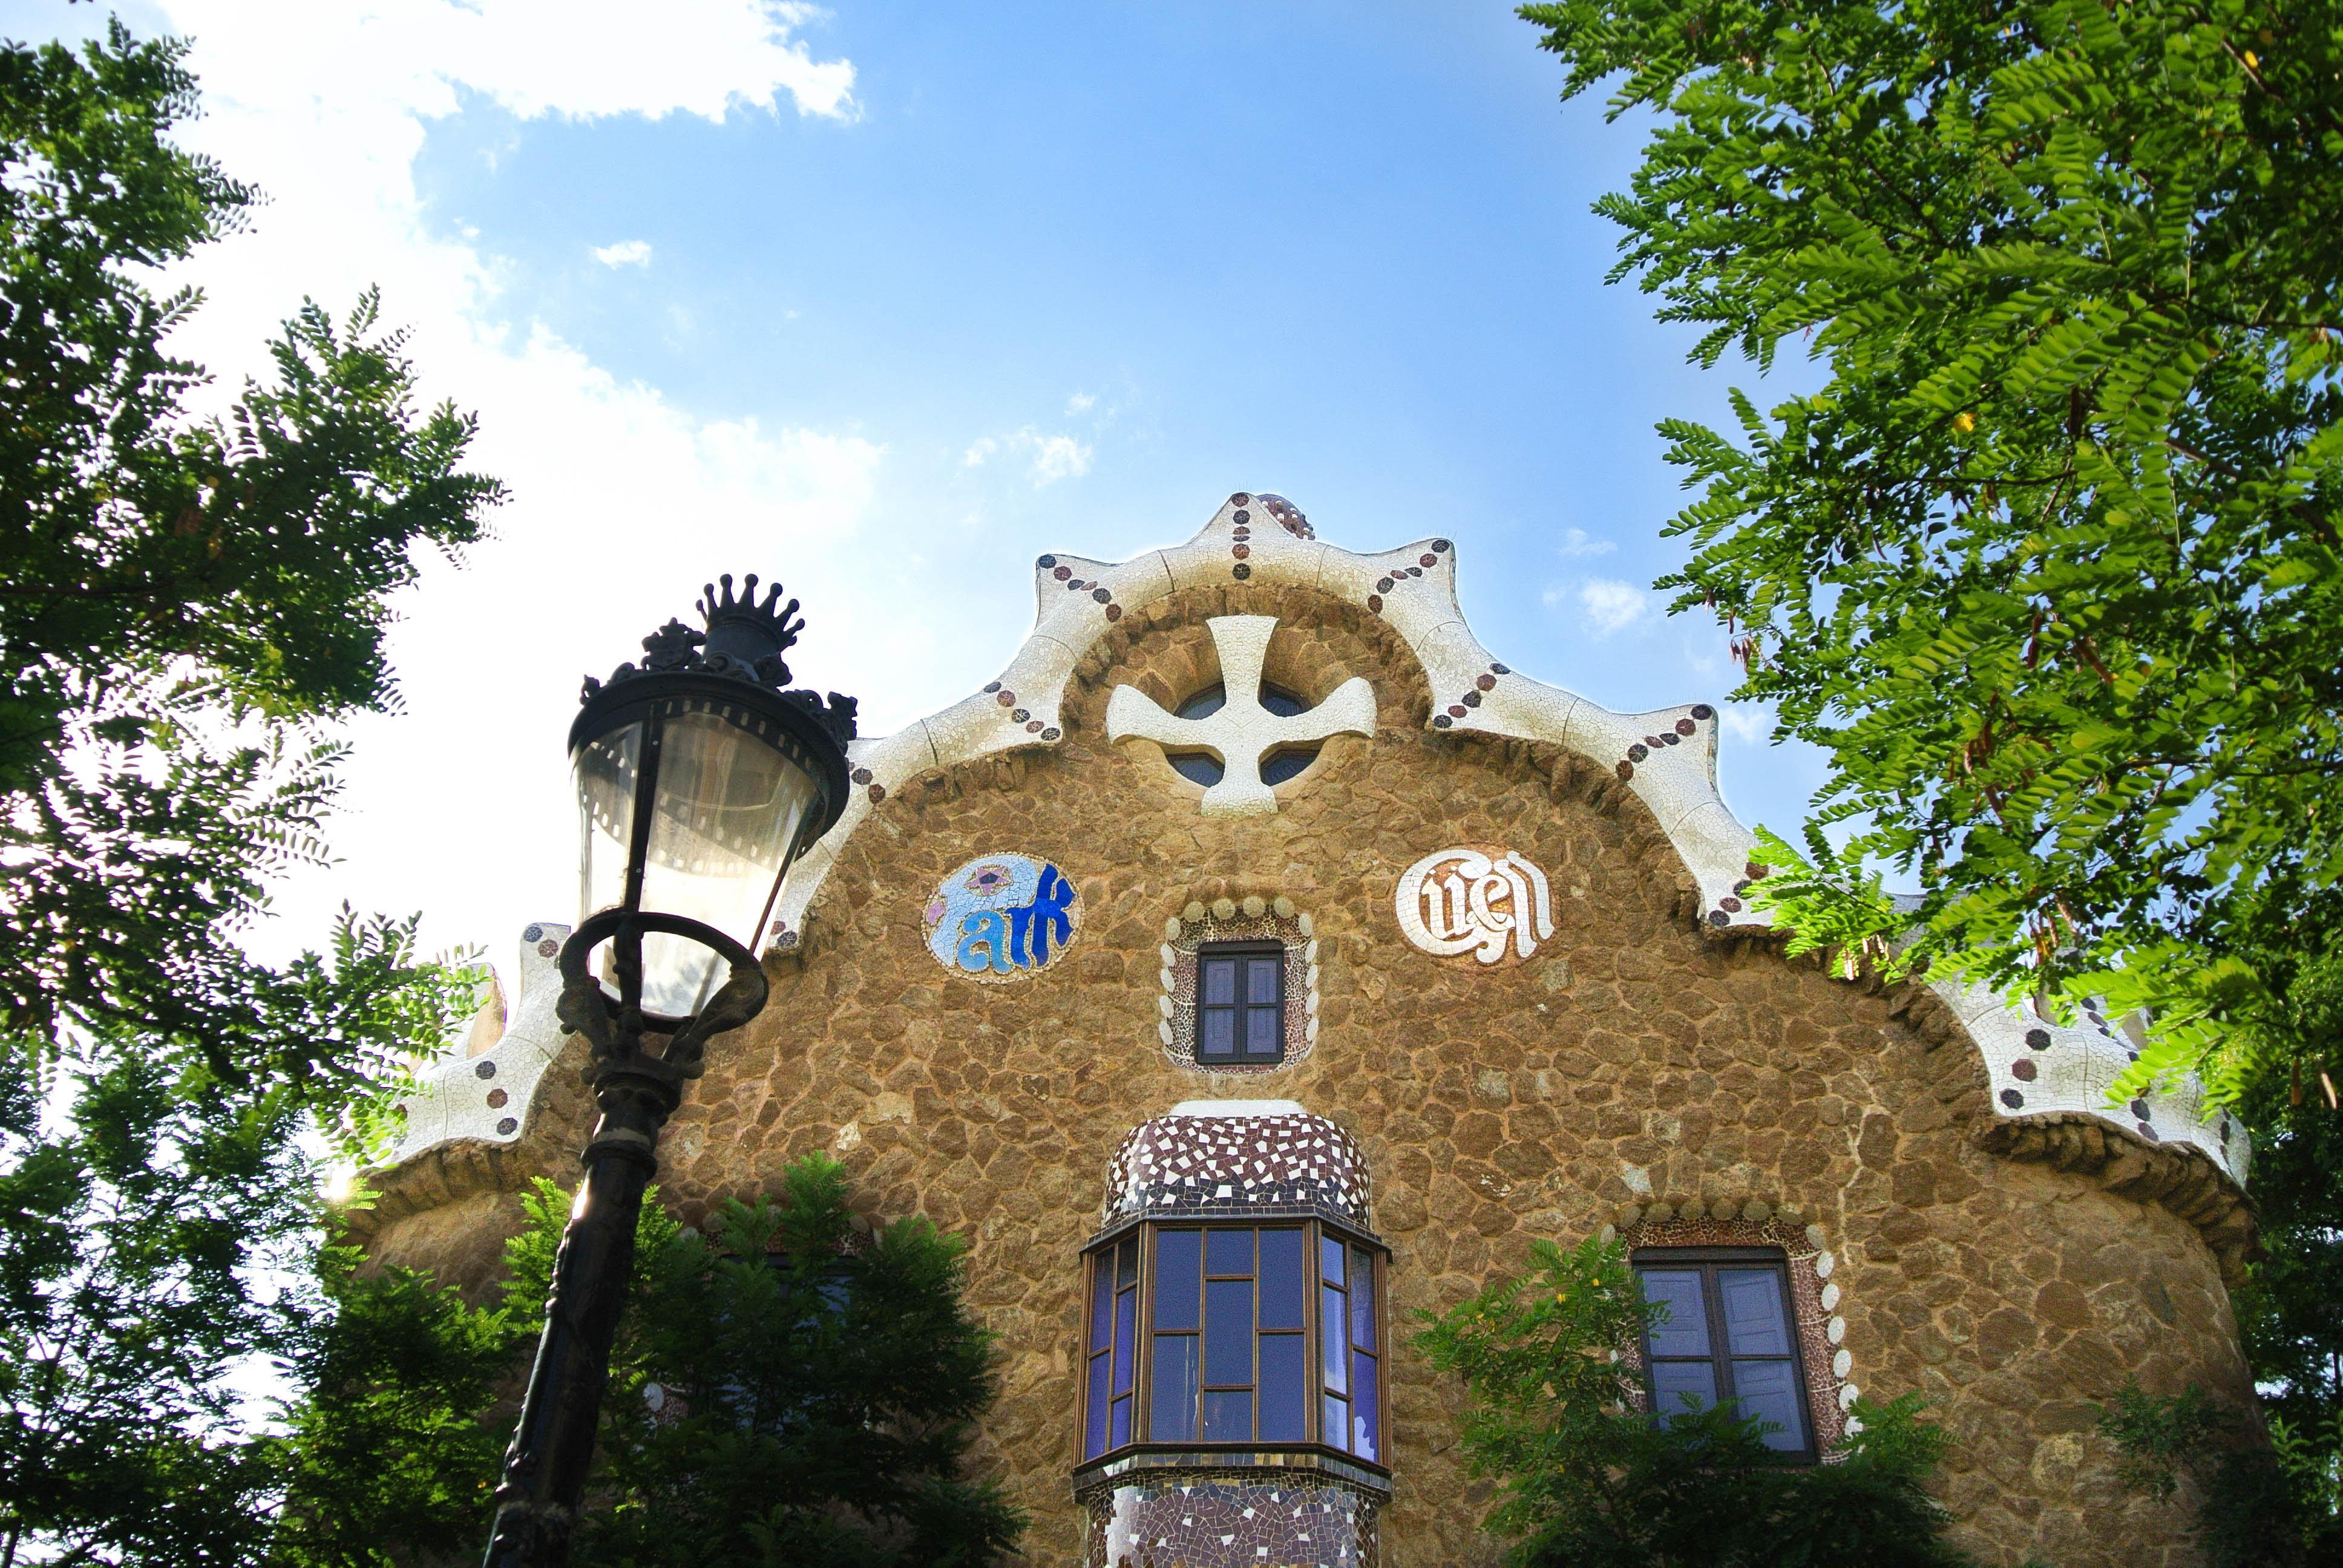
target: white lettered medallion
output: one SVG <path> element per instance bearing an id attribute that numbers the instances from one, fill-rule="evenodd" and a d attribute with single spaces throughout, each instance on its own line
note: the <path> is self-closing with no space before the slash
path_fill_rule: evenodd
<path id="1" fill-rule="evenodd" d="M 1439 850 L 1417 861 L 1400 878 L 1395 893 L 1395 913 L 1401 930 L 1413 946 L 1436 956 L 1452 957 L 1472 951 L 1482 964 L 1493 964 L 1503 956 L 1510 942 L 1519 957 L 1526 959 L 1554 931 L 1549 882 L 1540 869 L 1523 856 L 1505 850 L 1460 847 Z"/>

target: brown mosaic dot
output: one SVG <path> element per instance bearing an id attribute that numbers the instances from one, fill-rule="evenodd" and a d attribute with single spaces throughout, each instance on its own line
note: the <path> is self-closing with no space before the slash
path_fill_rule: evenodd
<path id="1" fill-rule="evenodd" d="M 1367 607 L 1372 613 L 1380 614 L 1383 607 L 1383 602 L 1380 594 L 1369 596 L 1366 602 Z"/>
<path id="2" fill-rule="evenodd" d="M 1615 770 L 1618 778 L 1623 780 L 1631 779 L 1634 771 L 1633 762 L 1623 760 L 1615 764 Z"/>
<path id="3" fill-rule="evenodd" d="M 2020 1059 L 2011 1065 L 2011 1075 L 2022 1081 L 2034 1081 L 2038 1074 L 2037 1065 L 2030 1059 Z"/>
<path id="4" fill-rule="evenodd" d="M 1746 864 L 1745 870 L 1747 877 L 1753 880 L 1762 879 L 1769 874 L 1771 868 L 1763 863 L 1752 861 Z"/>
<path id="5" fill-rule="evenodd" d="M 1476 678 L 1476 687 L 1481 690 L 1485 691 L 1493 689 L 1495 684 L 1495 678 L 1493 675 L 1484 674 Z"/>
<path id="6" fill-rule="evenodd" d="M 1033 719 L 1027 722 L 1026 729 L 1029 733 L 1039 733 L 1043 727 L 1040 719 Z"/>
<path id="7" fill-rule="evenodd" d="M 508 1091 L 502 1088 L 498 1088 L 490 1091 L 486 1098 L 488 1105 L 492 1109 L 500 1109 L 508 1103 L 509 1099 Z"/>
<path id="8" fill-rule="evenodd" d="M 1119 620 L 1122 614 L 1122 609 L 1120 605 L 1110 602 L 1106 607 L 1105 615 L 1110 621 Z"/>
<path id="9" fill-rule="evenodd" d="M 1238 507 L 1249 506 L 1252 498 L 1249 493 L 1240 492 L 1232 495 L 1230 498 L 1230 504 Z"/>
<path id="10" fill-rule="evenodd" d="M 1420 566 L 1428 568 L 1437 565 L 1437 557 L 1427 552 L 1420 557 Z"/>
<path id="11" fill-rule="evenodd" d="M 1232 546 L 1232 554 L 1236 558 L 1242 559 L 1247 558 L 1250 554 L 1249 544 L 1239 543 Z"/>
<path id="12" fill-rule="evenodd" d="M 1689 737 L 1695 732 L 1696 727 L 1693 720 L 1687 718 L 1677 721 L 1674 727 L 1675 731 L 1678 735 Z"/>
<path id="13" fill-rule="evenodd" d="M 546 939 L 537 943 L 537 950 L 540 956 L 548 958 L 555 957 L 559 950 L 559 943 L 550 939 Z"/>
<path id="14" fill-rule="evenodd" d="M 887 792 L 884 786 L 874 783 L 869 787 L 868 795 L 873 803 L 884 802 Z"/>
<path id="15" fill-rule="evenodd" d="M 1015 695 L 1013 691 L 1003 689 L 996 689 L 996 699 L 999 704 L 1004 707 L 1013 707 L 1015 703 Z"/>
<path id="16" fill-rule="evenodd" d="M 1064 565 L 1055 568 L 1052 574 L 1055 578 L 1061 581 L 1066 580 L 1071 577 L 1071 569 Z"/>
<path id="17" fill-rule="evenodd" d="M 1468 711 L 1466 708 L 1460 704 L 1452 704 L 1447 710 L 1448 715 L 1453 718 L 1461 718 L 1465 716 Z"/>
<path id="18" fill-rule="evenodd" d="M 1730 912 L 1740 912 L 1744 907 L 1742 901 L 1736 898 L 1728 897 L 1719 900 L 1719 907 Z"/>

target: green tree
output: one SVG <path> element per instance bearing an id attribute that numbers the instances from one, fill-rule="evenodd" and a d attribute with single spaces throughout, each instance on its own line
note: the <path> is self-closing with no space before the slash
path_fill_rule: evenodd
<path id="1" fill-rule="evenodd" d="M 587 1522 L 575 1553 L 581 1568 L 731 1563 L 807 1568 L 983 1568 L 1011 1553 L 1024 1521 L 992 1484 L 960 1478 L 975 1423 L 994 1398 L 990 1340 L 960 1302 L 961 1243 L 913 1216 L 861 1234 L 853 1228 L 841 1167 L 816 1154 L 788 1169 L 782 1203 L 727 1201 L 714 1215 L 711 1238 L 674 1228 L 644 1254 L 640 1299 L 622 1338 L 604 1419 L 602 1504 Z M 556 1193 L 543 1199 L 527 1253 L 548 1262 L 564 1206 Z M 524 1266 L 515 1282 L 546 1277 Z"/>
<path id="2" fill-rule="evenodd" d="M 1949 1518 L 1925 1490 L 1947 1442 L 1939 1429 L 1917 1421 L 1917 1397 L 1855 1408 L 1862 1429 L 1821 1466 L 1795 1466 L 1765 1444 L 1765 1425 L 1719 1407 L 1653 1419 L 1640 1372 L 1625 1355 L 1665 1309 L 1644 1300 L 1619 1244 L 1590 1240 L 1567 1251 L 1544 1240 L 1531 1243 L 1531 1273 L 1498 1282 L 1443 1314 L 1421 1314 L 1430 1326 L 1414 1340 L 1436 1369 L 1461 1375 L 1470 1396 L 1462 1441 L 1472 1473 L 1495 1481 L 1502 1499 L 1485 1526 L 1515 1541 L 1508 1560 L 1518 1568 L 1950 1568 L 1970 1561 L 1942 1540 Z"/>
<path id="3" fill-rule="evenodd" d="M 1913 937 L 1903 960 L 2051 994 L 2129 964 L 2185 1004 L 2194 970 L 2224 954 L 2251 963 L 2258 930 L 2343 870 L 2343 578 L 2336 530 L 2342 500 L 2343 15 L 2331 0 L 1930 0 L 1890 6 L 1869 0 L 1567 0 L 1523 7 L 1567 68 L 1565 97 L 1613 81 L 1610 111 L 1657 121 L 1630 188 L 1597 205 L 1625 229 L 1619 271 L 1664 298 L 1660 317 L 1704 327 L 1694 357 L 1712 366 L 1732 347 L 1766 367 L 1786 340 L 1820 358 L 1825 384 L 1763 415 L 1744 394 L 1731 436 L 1680 420 L 1662 426 L 1699 498 L 1670 527 L 1693 546 L 1674 608 L 1711 611 L 1733 629 L 1748 676 L 1736 695 L 1777 705 L 1781 729 L 1830 752 L 1820 820 L 1858 823 L 1847 854 L 1771 847 L 1817 874 L 1780 905 L 1792 922 L 1842 938 Z M 1865 857 L 1918 878 L 1919 909 L 1900 909 L 1857 869 Z M 2126 1089 L 2186 1059 L 2186 1041 L 2147 1056 Z"/>
<path id="4" fill-rule="evenodd" d="M 163 1564 L 257 1561 L 284 1488 L 286 1445 L 257 1428 L 236 1380 L 257 1361 L 297 1354 L 324 1307 L 296 1281 L 317 1243 L 316 1132 L 362 1155 L 388 1131 L 386 1088 L 468 1005 L 469 976 L 414 953 L 413 924 L 345 916 L 327 951 L 277 969 L 252 962 L 234 939 L 265 908 L 271 874 L 317 856 L 343 751 L 318 727 L 337 716 L 394 701 L 381 644 L 389 593 L 413 580 L 418 546 L 454 550 L 478 538 L 498 486 L 458 467 L 473 426 L 448 407 L 418 411 L 397 335 L 381 335 L 370 295 L 342 324 L 307 303 L 270 348 L 275 374 L 212 418 L 188 411 L 203 370 L 168 354 L 166 337 L 199 303 L 190 292 L 156 297 L 145 280 L 236 226 L 256 196 L 170 139 L 197 105 L 181 43 L 136 40 L 118 24 L 84 50 L 0 45 L 0 1559 Z"/>
<path id="5" fill-rule="evenodd" d="M 2130 1489 L 2168 1503 L 2186 1473 L 2201 1494 L 2195 1530 L 2211 1568 L 2294 1568 L 2343 1560 L 2343 1514 L 2338 1514 L 2332 1462 L 2278 1419 L 2269 1446 L 2244 1440 L 2246 1421 L 2214 1405 L 2200 1388 L 2192 1384 L 2179 1395 L 2163 1398 L 2147 1395 L 2132 1379 L 2101 1413 L 2098 1429 L 2123 1455 L 2117 1473 Z"/>

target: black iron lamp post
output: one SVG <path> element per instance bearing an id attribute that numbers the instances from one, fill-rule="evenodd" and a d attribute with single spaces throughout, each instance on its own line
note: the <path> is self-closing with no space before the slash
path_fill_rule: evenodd
<path id="1" fill-rule="evenodd" d="M 854 699 L 785 689 L 790 675 L 781 657 L 803 625 L 776 583 L 759 605 L 753 574 L 736 599 L 729 575 L 701 600 L 705 634 L 673 621 L 644 640 L 642 666 L 621 665 L 606 685 L 588 677 L 568 741 L 581 819 L 581 923 L 561 950 L 560 1022 L 589 1041 L 599 1119 L 581 1158 L 587 1171 L 564 1232 L 524 1407 L 498 1492 L 488 1568 L 551 1568 L 568 1562 L 630 1270 L 643 1192 L 657 1168 L 656 1141 L 687 1081 L 700 1075 L 706 1040 L 756 1018 L 769 995 L 757 949 L 789 864 L 843 812 L 849 785 L 845 747 L 854 735 Z"/>

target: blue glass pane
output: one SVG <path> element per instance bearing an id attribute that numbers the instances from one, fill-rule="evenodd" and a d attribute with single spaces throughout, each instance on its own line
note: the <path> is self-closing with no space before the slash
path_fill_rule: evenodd
<path id="1" fill-rule="evenodd" d="M 1337 1448 L 1343 1447 L 1349 1428 L 1349 1408 L 1347 1400 L 1326 1394 L 1322 1400 L 1322 1441 Z"/>
<path id="2" fill-rule="evenodd" d="M 1279 978 L 1283 960 L 1280 957 L 1260 957 L 1246 960 L 1246 1002 L 1252 1006 L 1273 1005 L 1279 1000 Z"/>
<path id="3" fill-rule="evenodd" d="M 1652 1369 L 1656 1413 L 1664 1417 L 1693 1407 L 1692 1400 L 1697 1400 L 1699 1408 L 1714 1407 L 1716 1399 L 1714 1363 L 1706 1362 L 1656 1362 Z"/>
<path id="4" fill-rule="evenodd" d="M 1262 1334 L 1260 1339 L 1260 1440 L 1265 1442 L 1301 1442 L 1305 1438 L 1306 1383 L 1305 1342 L 1302 1334 Z"/>
<path id="5" fill-rule="evenodd" d="M 1260 773 L 1263 783 L 1273 786 L 1284 782 L 1304 771 L 1318 755 L 1318 750 L 1288 749 L 1276 751 L 1260 764 Z"/>
<path id="6" fill-rule="evenodd" d="M 1085 1456 L 1093 1457 L 1104 1451 L 1106 1441 L 1106 1420 L 1109 1392 L 1109 1372 L 1108 1357 L 1103 1353 L 1091 1358 L 1089 1364 Z"/>
<path id="7" fill-rule="evenodd" d="M 1237 959 L 1225 957 L 1209 957 L 1202 960 L 1201 965 L 1201 1000 L 1207 1005 L 1232 1005 L 1236 1002 Z"/>
<path id="8" fill-rule="evenodd" d="M 1252 1055 L 1275 1054 L 1279 1048 L 1282 1017 L 1279 1010 L 1272 1008 L 1255 1008 L 1246 1010 L 1246 1051 Z"/>
<path id="9" fill-rule="evenodd" d="M 1735 1356 L 1786 1356 L 1792 1353 L 1779 1276 L 1770 1269 L 1759 1270 L 1719 1270 L 1718 1280 L 1730 1352 Z"/>
<path id="10" fill-rule="evenodd" d="M 1152 1442 L 1193 1442 L 1197 1434 L 1199 1386 L 1199 1340 L 1194 1334 L 1158 1335 L 1153 1342 L 1150 1429 Z"/>
<path id="11" fill-rule="evenodd" d="M 1321 1320 L 1322 1365 L 1325 1386 L 1331 1392 L 1347 1392 L 1347 1360 L 1342 1327 L 1345 1321 L 1347 1310 L 1343 1292 L 1331 1286 L 1322 1285 Z"/>
<path id="12" fill-rule="evenodd" d="M 1252 1286 L 1252 1281 L 1211 1281 L 1206 1284 L 1205 1382 L 1214 1385 L 1250 1385 L 1252 1382 L 1252 1342 L 1253 1338 Z"/>
<path id="13" fill-rule="evenodd" d="M 1655 1356 L 1703 1356 L 1711 1353 L 1702 1292 L 1702 1276 L 1698 1271 L 1647 1270 L 1640 1273 L 1644 1300 L 1663 1304 L 1667 1310 L 1666 1317 L 1650 1330 L 1650 1352 Z"/>
<path id="14" fill-rule="evenodd" d="M 1351 1342 L 1355 1347 L 1371 1351 L 1375 1349 L 1375 1319 L 1373 1285 L 1373 1254 L 1363 1248 L 1354 1248 L 1352 1252 L 1354 1278 L 1350 1293 Z"/>
<path id="15" fill-rule="evenodd" d="M 1131 1398 L 1127 1396 L 1118 1399 L 1112 1403 L 1111 1445 L 1120 1448 L 1131 1441 Z"/>
<path id="16" fill-rule="evenodd" d="M 1378 1402 L 1377 1382 L 1377 1363 L 1373 1358 L 1361 1354 L 1353 1357 L 1353 1399 L 1351 1440 L 1347 1446 L 1359 1457 L 1372 1461 L 1379 1460 L 1376 1437 Z"/>
<path id="17" fill-rule="evenodd" d="M 1322 1276 L 1325 1281 L 1339 1285 L 1345 1282 L 1345 1249 L 1342 1241 L 1332 1237 L 1321 1236 Z"/>
<path id="18" fill-rule="evenodd" d="M 1204 1394 L 1204 1427 L 1202 1437 L 1205 1442 L 1249 1442 L 1252 1440 L 1252 1393 L 1247 1391 L 1211 1392 Z"/>
<path id="19" fill-rule="evenodd" d="M 1274 716 L 1284 717 L 1297 716 L 1308 710 L 1301 699 L 1278 688 L 1263 685 L 1260 690 L 1258 699 L 1262 708 Z"/>
<path id="20" fill-rule="evenodd" d="M 1768 1447 L 1788 1451 L 1803 1451 L 1806 1446 L 1802 1397 L 1795 1378 L 1792 1361 L 1734 1362 L 1733 1375 L 1739 1414 L 1766 1422 L 1780 1430 L 1767 1432 L 1764 1439 Z"/>
<path id="21" fill-rule="evenodd" d="M 1235 1014 L 1233 1009 L 1204 1010 L 1200 1018 L 1202 1030 L 1201 1053 L 1207 1056 L 1228 1055 L 1234 1053 L 1236 1039 Z"/>
<path id="22" fill-rule="evenodd" d="M 1265 1230 L 1260 1232 L 1259 1277 L 1261 1294 L 1259 1326 L 1262 1329 L 1303 1329 L 1306 1290 L 1302 1231 L 1297 1230 Z"/>
<path id="23" fill-rule="evenodd" d="M 1218 1276 L 1240 1275 L 1250 1276 L 1252 1272 L 1253 1232 L 1248 1229 L 1216 1229 L 1206 1232 L 1206 1273 Z"/>
<path id="24" fill-rule="evenodd" d="M 1218 711 L 1225 702 L 1225 686 L 1216 684 L 1195 694 L 1184 701 L 1176 711 L 1176 717 L 1191 719 L 1205 718 Z"/>
<path id="25" fill-rule="evenodd" d="M 1158 1330 L 1198 1328 L 1200 1322 L 1200 1270 L 1202 1232 L 1192 1230 L 1160 1231 L 1156 1242 L 1156 1271 L 1153 1288 L 1153 1326 Z"/>
<path id="26" fill-rule="evenodd" d="M 1132 1385 L 1135 1354 L 1135 1328 L 1137 1292 L 1133 1291 L 1119 1292 L 1117 1299 L 1116 1322 L 1116 1339 L 1114 1352 L 1114 1392 L 1119 1395 L 1128 1392 Z"/>
<path id="27" fill-rule="evenodd" d="M 1183 777 L 1208 789 L 1222 780 L 1225 772 L 1224 766 L 1220 759 L 1204 753 L 1186 753 L 1168 758 L 1171 766 Z"/>
<path id="28" fill-rule="evenodd" d="M 1112 1259 L 1111 1252 L 1098 1256 L 1094 1271 L 1092 1314 L 1089 1349 L 1093 1352 L 1110 1349 L 1113 1305 Z"/>
<path id="29" fill-rule="evenodd" d="M 1134 1236 L 1122 1241 L 1118 1246 L 1116 1282 L 1118 1290 L 1131 1287 L 1136 1284 L 1138 1267 L 1138 1239 Z"/>

